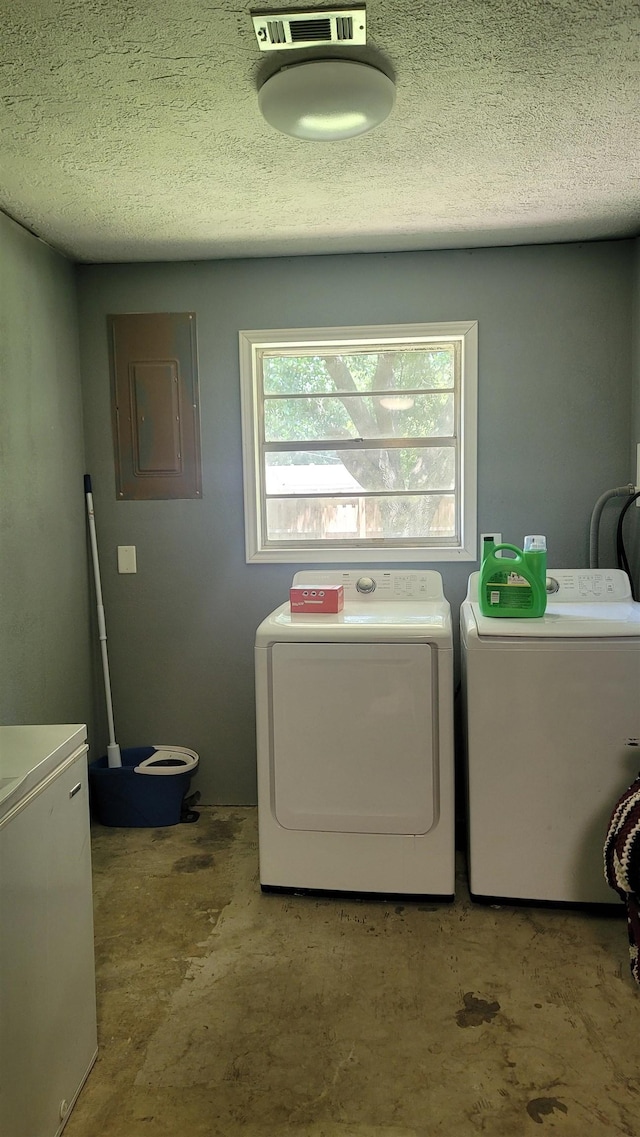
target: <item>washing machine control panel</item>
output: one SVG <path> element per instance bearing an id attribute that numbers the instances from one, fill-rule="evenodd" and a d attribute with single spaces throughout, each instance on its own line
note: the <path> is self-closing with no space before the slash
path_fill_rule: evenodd
<path id="1" fill-rule="evenodd" d="M 438 572 L 431 570 L 378 570 L 358 569 L 343 572 L 334 570 L 324 572 L 320 570 L 299 572 L 294 575 L 293 586 L 302 587 L 311 582 L 316 587 L 322 584 L 339 584 L 343 586 L 345 599 L 364 600 L 374 603 L 382 600 L 405 601 L 426 601 L 443 599 L 442 578 Z"/>
<path id="2" fill-rule="evenodd" d="M 547 594 L 549 599 L 555 602 L 595 602 L 618 601 L 630 598 L 630 586 L 626 574 L 620 570 L 610 569 L 590 569 L 580 570 L 549 569 L 547 575 Z"/>
<path id="3" fill-rule="evenodd" d="M 347 572 L 341 575 L 345 596 L 357 597 L 361 599 L 402 601 L 439 599 L 442 595 L 439 574 L 428 571 L 396 571 L 391 570 L 371 573 Z"/>

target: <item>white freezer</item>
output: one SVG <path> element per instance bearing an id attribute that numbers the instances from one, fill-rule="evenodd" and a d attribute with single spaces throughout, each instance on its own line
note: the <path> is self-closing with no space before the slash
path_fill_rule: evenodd
<path id="1" fill-rule="evenodd" d="M 0 1129 L 3 1137 L 55 1137 L 60 1133 L 97 1054 L 92 895 L 85 726 L 0 726 Z"/>

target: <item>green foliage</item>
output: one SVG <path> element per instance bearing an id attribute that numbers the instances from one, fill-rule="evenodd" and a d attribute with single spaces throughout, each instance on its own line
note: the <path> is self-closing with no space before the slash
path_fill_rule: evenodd
<path id="1" fill-rule="evenodd" d="M 340 353 L 335 355 L 325 354 L 263 355 L 264 394 L 329 394 L 339 390 L 364 392 L 384 391 L 453 389 L 454 383 L 454 354 L 452 346 L 397 351 Z M 341 368 L 341 381 L 338 377 Z"/>
<path id="2" fill-rule="evenodd" d="M 399 492 L 424 488 L 445 490 L 453 488 L 455 473 L 455 452 L 453 447 L 411 447 L 411 439 L 450 437 L 454 434 L 454 347 L 446 345 L 428 349 L 330 354 L 263 355 L 265 440 L 269 442 L 300 441 L 300 450 L 271 452 L 266 455 L 269 466 L 343 464 L 364 490 Z M 438 499 L 427 497 L 421 502 L 411 498 L 380 499 L 385 529 L 397 536 L 415 527 L 417 510 L 427 528 Z M 330 442 L 350 439 L 370 440 L 372 446 L 362 450 L 332 450 Z M 408 445 L 395 448 L 375 447 L 375 439 L 405 439 Z M 304 450 L 304 441 L 328 441 L 323 451 Z"/>

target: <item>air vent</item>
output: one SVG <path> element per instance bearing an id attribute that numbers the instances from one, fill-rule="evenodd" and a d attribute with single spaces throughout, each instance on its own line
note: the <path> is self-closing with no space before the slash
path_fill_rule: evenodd
<path id="1" fill-rule="evenodd" d="M 332 35 L 331 19 L 319 19 L 317 20 L 294 20 L 290 21 L 289 28 L 292 40 L 297 44 L 301 43 L 323 41 L 331 41 Z"/>
<path id="2" fill-rule="evenodd" d="M 319 44 L 334 44 L 357 45 L 366 43 L 366 11 L 363 7 L 336 11 L 296 12 L 275 12 L 252 16 L 256 37 L 261 51 L 289 50 L 315 46 Z"/>

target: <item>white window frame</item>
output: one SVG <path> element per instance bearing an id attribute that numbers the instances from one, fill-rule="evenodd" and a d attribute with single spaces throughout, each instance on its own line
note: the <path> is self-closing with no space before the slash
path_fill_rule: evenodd
<path id="1" fill-rule="evenodd" d="M 467 562 L 477 560 L 477 431 L 478 321 L 451 322 L 401 325 L 265 330 L 244 330 L 239 332 L 245 519 L 246 563 L 318 563 Z M 322 547 L 266 545 L 262 538 L 265 496 L 263 485 L 262 449 L 262 396 L 257 358 L 259 350 L 310 346 L 355 348 L 371 346 L 421 343 L 431 340 L 459 340 L 461 347 L 461 380 L 458 453 L 461 533 L 458 545 L 387 546 L 382 542 L 355 541 L 338 547 L 329 539 Z"/>

